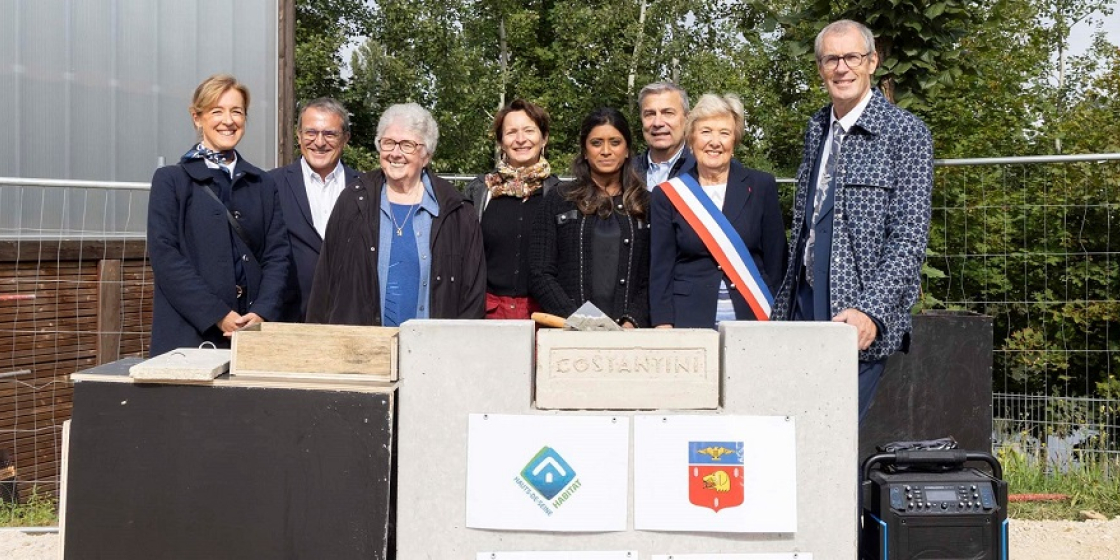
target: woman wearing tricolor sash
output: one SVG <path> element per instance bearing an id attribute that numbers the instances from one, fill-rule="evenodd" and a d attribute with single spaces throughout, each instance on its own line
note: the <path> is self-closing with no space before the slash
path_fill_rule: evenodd
<path id="1" fill-rule="evenodd" d="M 689 114 L 685 129 L 689 145 L 697 160 L 694 168 L 654 188 L 651 201 L 650 311 L 652 324 L 659 327 L 712 328 L 728 320 L 768 320 L 773 297 L 785 268 L 787 242 L 774 176 L 745 167 L 732 156 L 744 133 L 743 105 L 737 96 L 704 94 Z"/>

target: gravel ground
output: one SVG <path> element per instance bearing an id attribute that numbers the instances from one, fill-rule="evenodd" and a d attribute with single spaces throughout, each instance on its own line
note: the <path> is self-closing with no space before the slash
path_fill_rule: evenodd
<path id="1" fill-rule="evenodd" d="M 1010 527 L 1010 543 L 1009 560 L 1116 560 L 1120 555 L 1120 517 L 1107 521 L 1038 521 L 1012 520 Z M 58 560 L 60 545 L 59 534 L 30 534 L 11 529 L 0 529 L 0 559 L 11 560 Z"/>

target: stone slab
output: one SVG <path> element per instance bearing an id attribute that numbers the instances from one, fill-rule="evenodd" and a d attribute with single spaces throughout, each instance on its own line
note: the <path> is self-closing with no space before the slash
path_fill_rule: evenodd
<path id="1" fill-rule="evenodd" d="M 209 381 L 228 371 L 231 358 L 231 350 L 223 349 L 178 348 L 129 367 L 129 376 L 136 380 L 147 381 Z"/>
<path id="2" fill-rule="evenodd" d="M 716 409 L 719 405 L 719 333 L 709 329 L 645 329 L 614 332 L 591 332 L 542 330 L 537 333 L 537 362 L 535 382 L 535 404 L 540 409 L 585 410 Z"/>

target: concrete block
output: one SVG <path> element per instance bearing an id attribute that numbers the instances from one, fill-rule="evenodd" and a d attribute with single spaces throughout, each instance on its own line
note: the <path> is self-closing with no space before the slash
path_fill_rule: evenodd
<path id="1" fill-rule="evenodd" d="M 230 350 L 220 349 L 179 348 L 144 361 L 130 367 L 129 372 L 132 379 L 144 381 L 210 381 L 229 370 Z"/>
<path id="2" fill-rule="evenodd" d="M 535 404 L 540 409 L 596 410 L 681 409 L 716 409 L 719 405 L 719 333 L 706 329 L 655 329 L 614 332 L 584 332 L 541 329 L 537 334 L 537 363 L 535 385 Z"/>
<path id="3" fill-rule="evenodd" d="M 855 330 L 845 325 L 822 323 L 725 323 L 721 326 L 723 371 L 721 408 L 717 411 L 686 411 L 673 414 L 790 415 L 796 420 L 796 468 L 798 525 L 795 533 L 680 533 L 634 530 L 632 500 L 628 531 L 601 533 L 556 533 L 480 530 L 465 528 L 467 429 L 470 413 L 560 416 L 604 413 L 534 409 L 529 397 L 533 368 L 533 326 L 529 321 L 410 321 L 401 327 L 397 491 L 397 559 L 472 558 L 481 551 L 567 551 L 638 550 L 634 560 L 649 560 L 654 554 L 811 554 L 815 560 L 856 560 L 856 390 L 857 360 Z M 628 423 L 635 412 L 608 413 Z M 635 495 L 631 477 L 629 495 Z"/>

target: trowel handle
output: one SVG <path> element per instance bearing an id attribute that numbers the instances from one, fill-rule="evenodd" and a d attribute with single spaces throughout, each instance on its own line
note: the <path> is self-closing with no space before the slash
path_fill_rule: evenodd
<path id="1" fill-rule="evenodd" d="M 542 312 L 535 312 L 531 314 L 531 319 L 540 325 L 545 327 L 562 328 L 565 326 L 565 318 L 551 314 Z"/>

